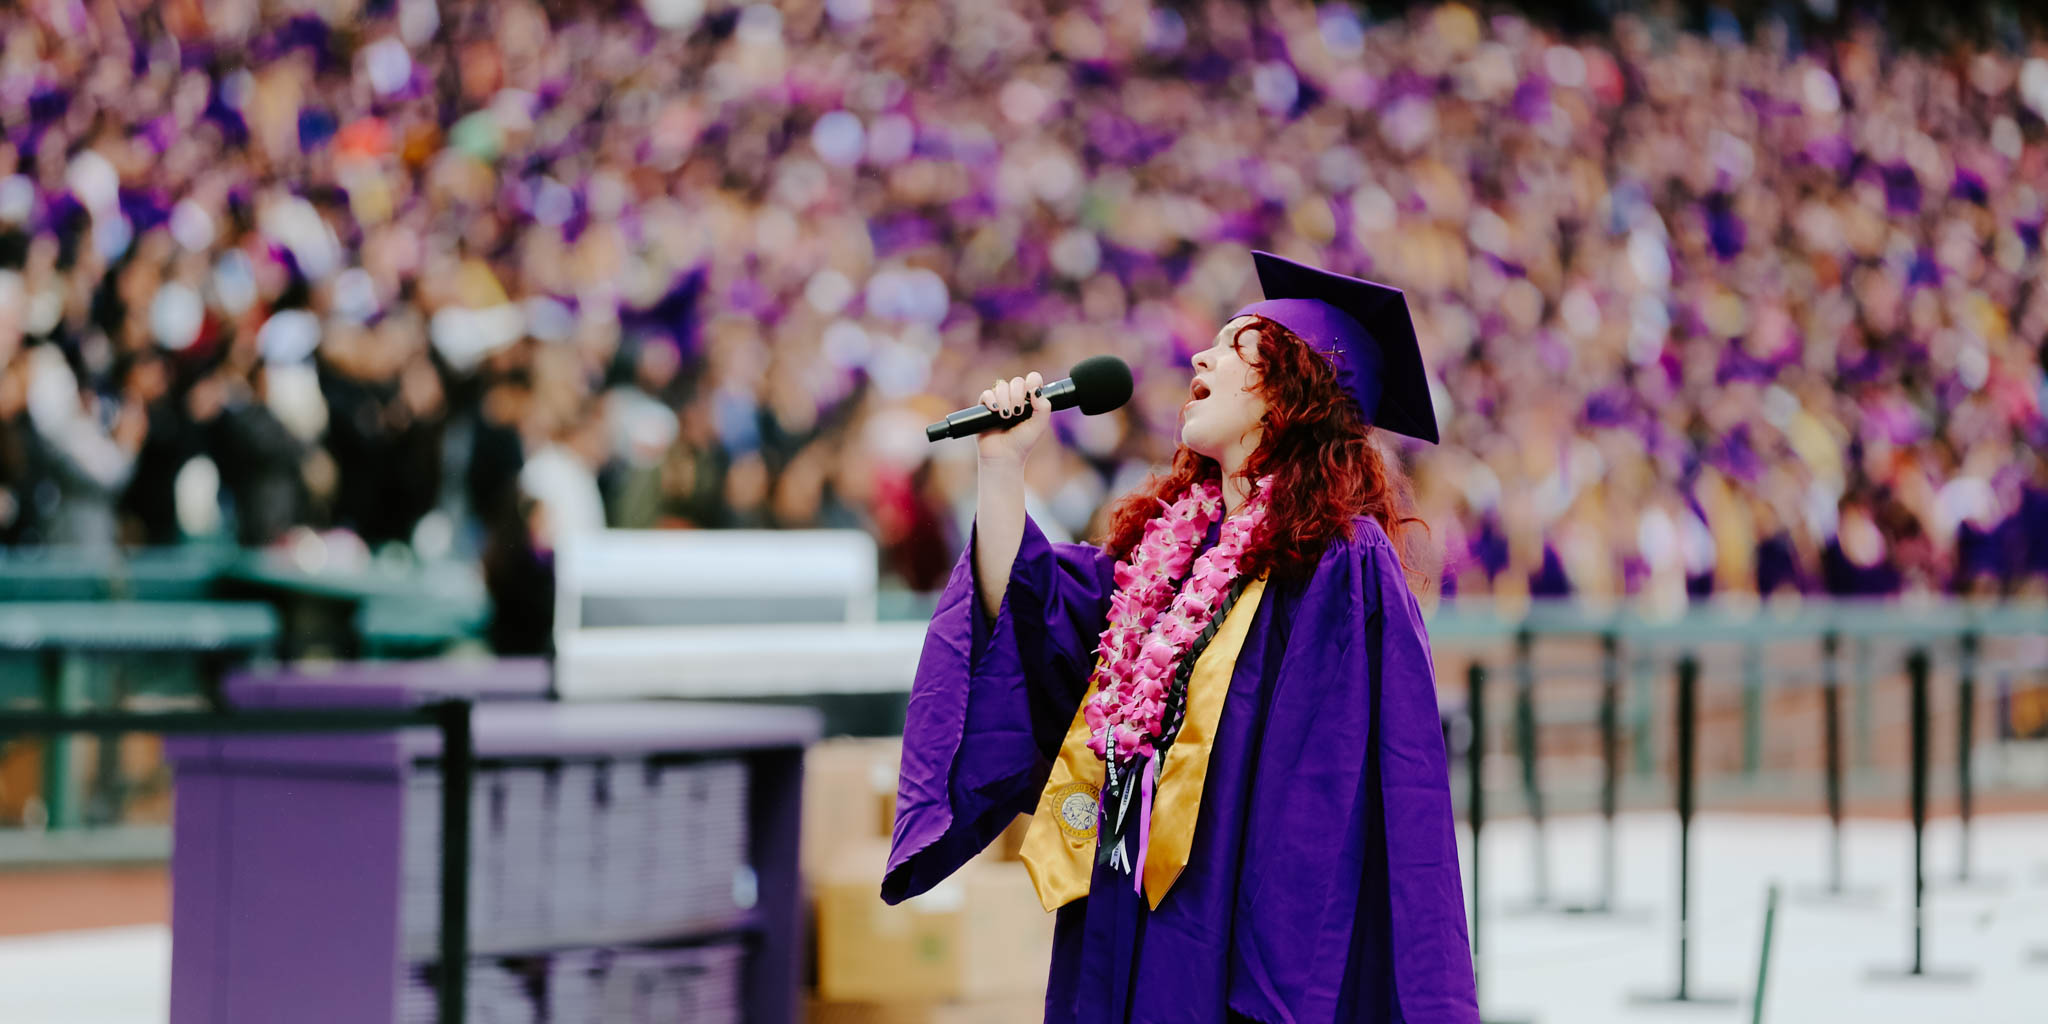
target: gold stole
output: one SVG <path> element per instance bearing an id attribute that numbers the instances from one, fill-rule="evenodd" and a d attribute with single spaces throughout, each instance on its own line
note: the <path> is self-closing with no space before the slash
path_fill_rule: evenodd
<path id="1" fill-rule="evenodd" d="M 1156 909 L 1184 868 L 1190 855 L 1211 748 L 1236 662 L 1263 596 L 1264 576 L 1247 585 L 1196 662 L 1189 679 L 1186 716 L 1156 783 L 1143 887 L 1151 908 Z M 1020 853 L 1046 912 L 1088 895 L 1097 851 L 1097 810 L 1106 767 L 1087 745 L 1090 734 L 1083 714 L 1077 710 L 1028 830 Z M 1082 708 L 1097 691 L 1092 682 Z"/>

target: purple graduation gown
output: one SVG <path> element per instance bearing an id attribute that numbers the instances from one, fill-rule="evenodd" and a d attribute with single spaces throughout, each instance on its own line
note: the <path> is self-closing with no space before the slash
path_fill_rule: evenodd
<path id="1" fill-rule="evenodd" d="M 1046 1003 L 1047 1022 L 1175 1024 L 1373 1022 L 1464 1024 L 1478 1020 L 1452 808 L 1427 635 L 1391 544 L 1375 520 L 1361 518 L 1351 540 L 1334 541 L 1307 582 L 1270 584 L 1236 664 L 1217 730 L 1189 863 L 1156 912 L 1148 909 L 1126 876 L 1098 867 L 1088 896 L 1059 910 Z M 1002 608 L 991 622 L 976 596 L 971 542 L 949 580 L 932 621 L 909 703 L 893 847 L 881 892 L 891 904 L 926 891 L 971 858 L 1036 801 L 1085 687 L 1113 588 L 1112 563 L 1097 547 L 1051 543 L 1028 520 Z"/>

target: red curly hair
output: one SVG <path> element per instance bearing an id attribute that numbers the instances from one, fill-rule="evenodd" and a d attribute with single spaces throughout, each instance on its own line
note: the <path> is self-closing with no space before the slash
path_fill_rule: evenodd
<path id="1" fill-rule="evenodd" d="M 1258 392 L 1266 403 L 1260 444 L 1241 472 L 1248 482 L 1271 474 L 1273 486 L 1266 530 L 1247 547 L 1243 562 L 1246 579 L 1269 572 L 1277 579 L 1301 579 L 1312 573 L 1331 540 L 1351 537 L 1355 518 L 1368 514 L 1383 526 L 1415 587 L 1422 582 L 1407 554 L 1416 540 L 1413 527 L 1428 528 L 1412 511 L 1409 482 L 1398 464 L 1389 464 L 1374 441 L 1372 429 L 1326 359 L 1279 322 L 1257 316 L 1233 335 L 1232 342 L 1242 352 L 1246 332 L 1256 333 Z M 1110 508 L 1104 550 L 1120 560 L 1139 542 L 1146 523 L 1159 514 L 1162 499 L 1170 502 L 1198 481 L 1219 479 L 1221 465 L 1182 444 L 1166 473 L 1154 475 Z"/>

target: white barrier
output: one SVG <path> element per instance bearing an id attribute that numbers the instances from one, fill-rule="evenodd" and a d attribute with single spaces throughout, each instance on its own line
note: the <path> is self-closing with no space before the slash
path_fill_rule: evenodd
<path id="1" fill-rule="evenodd" d="M 908 690 L 926 631 L 923 623 L 876 623 L 877 554 L 872 538 L 860 531 L 607 531 L 575 538 L 557 554 L 556 688 L 564 699 L 787 696 Z"/>

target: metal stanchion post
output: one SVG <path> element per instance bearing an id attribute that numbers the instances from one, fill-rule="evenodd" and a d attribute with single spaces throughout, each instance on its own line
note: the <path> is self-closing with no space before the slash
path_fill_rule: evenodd
<path id="1" fill-rule="evenodd" d="M 1482 981 L 1482 933 L 1485 914 L 1483 902 L 1483 852 L 1481 839 L 1485 815 L 1483 767 L 1486 735 L 1486 667 L 1475 660 L 1467 667 L 1467 713 L 1470 731 L 1466 752 L 1468 794 L 1467 811 L 1471 836 L 1471 911 L 1470 936 L 1476 989 Z M 1511 1024 L 1496 1017 L 1484 1016 L 1485 1024 Z"/>
<path id="2" fill-rule="evenodd" d="M 1960 836 L 1959 864 L 1957 882 L 1970 882 L 1973 797 L 1972 762 L 1975 708 L 1975 677 L 1978 640 L 1976 633 L 1965 633 L 1961 639 L 1960 672 L 1958 691 L 1958 785 Z"/>
<path id="3" fill-rule="evenodd" d="M 1957 767 L 1959 834 L 1958 869 L 1951 883 L 1960 886 L 1982 885 L 1997 886 L 1999 879 L 1972 874 L 1973 848 L 1974 786 L 1973 764 L 1976 704 L 1976 680 L 1980 639 L 1975 631 L 1965 631 L 1960 638 L 1957 701 Z"/>
<path id="4" fill-rule="evenodd" d="M 1842 895 L 1844 886 L 1843 825 L 1844 814 L 1843 757 L 1840 714 L 1840 689 L 1838 656 L 1839 636 L 1831 631 L 1823 639 L 1824 665 L 1823 702 L 1826 803 L 1830 823 L 1828 892 L 1833 895 Z"/>
<path id="5" fill-rule="evenodd" d="M 1516 635 L 1516 737 L 1520 760 L 1524 801 L 1531 819 L 1532 833 L 1532 897 L 1521 909 L 1535 913 L 1554 909 L 1550 895 L 1547 849 L 1547 829 L 1539 767 L 1540 751 L 1534 691 L 1533 632 L 1525 627 Z"/>
<path id="6" fill-rule="evenodd" d="M 1657 749 L 1654 740 L 1654 726 L 1657 710 L 1656 664 L 1653 654 L 1646 646 L 1635 649 L 1629 660 L 1632 693 L 1630 722 L 1634 774 L 1648 778 L 1656 772 Z"/>
<path id="7" fill-rule="evenodd" d="M 1872 739 L 1874 724 L 1874 653 L 1871 639 L 1867 636 L 1858 636 L 1853 647 L 1852 657 L 1854 677 L 1853 697 L 1854 747 L 1853 760 L 1858 769 L 1867 771 L 1874 766 L 1874 746 Z M 1845 746 L 1845 760 L 1849 757 Z"/>
<path id="8" fill-rule="evenodd" d="M 1607 912 L 1614 910 L 1617 885 L 1616 817 L 1618 810 L 1619 763 L 1618 731 L 1620 676 L 1619 643 L 1616 635 L 1610 631 L 1602 636 L 1602 689 L 1599 715 L 1602 755 L 1601 815 L 1602 819 L 1601 876 L 1598 911 Z"/>
<path id="9" fill-rule="evenodd" d="M 1751 1017 L 1751 1024 L 1762 1024 L 1776 913 L 1779 896 L 1779 887 L 1775 882 L 1768 887 L 1762 935 L 1760 946 L 1756 988 L 1753 994 Z"/>
<path id="10" fill-rule="evenodd" d="M 1483 770 L 1485 735 L 1485 697 L 1486 667 L 1475 660 L 1467 668 L 1467 712 L 1471 733 L 1466 750 L 1468 793 L 1467 810 L 1471 836 L 1471 872 L 1472 908 L 1470 934 L 1476 984 L 1480 976 L 1483 923 L 1484 919 L 1482 833 L 1485 816 Z"/>
<path id="11" fill-rule="evenodd" d="M 1839 665 L 1840 636 L 1832 630 L 1822 636 L 1822 710 L 1825 806 L 1829 822 L 1827 880 L 1824 887 L 1807 895 L 1818 900 L 1868 899 L 1875 894 L 1865 889 L 1850 890 L 1845 881 L 1844 850 L 1844 751 L 1841 716 L 1841 689 Z"/>
<path id="12" fill-rule="evenodd" d="M 1720 994 L 1702 995 L 1691 991 L 1689 972 L 1691 929 L 1690 908 L 1690 829 L 1694 810 L 1696 749 L 1698 660 L 1691 651 L 1682 654 L 1677 667 L 1676 751 L 1677 757 L 1675 798 L 1679 827 L 1677 982 L 1675 994 L 1637 995 L 1633 1001 L 1640 1003 L 1683 1003 L 1713 1005 L 1734 1004 L 1734 997 Z"/>
<path id="13" fill-rule="evenodd" d="M 1622 667 L 1617 633 L 1609 632 L 1602 635 L 1602 678 L 1599 717 L 1602 769 L 1600 808 L 1602 823 L 1599 888 L 1597 900 L 1590 904 L 1573 905 L 1567 908 L 1571 913 L 1593 915 L 1618 914 L 1618 863 L 1617 838 L 1618 792 L 1620 780 L 1620 698 Z"/>
<path id="14" fill-rule="evenodd" d="M 474 744 L 470 701 L 453 700 L 435 707 L 442 737 L 442 818 L 440 940 L 437 986 L 440 1024 L 464 1024 L 466 1017 L 466 989 L 469 948 L 468 928 L 471 798 L 474 767 Z"/>
<path id="15" fill-rule="evenodd" d="M 1871 977 L 1879 979 L 1920 979 L 1950 981 L 1967 980 L 1967 972 L 1953 970 L 1937 971 L 1928 969 L 1924 963 L 1925 925 L 1925 871 L 1924 854 L 1930 733 L 1928 687 L 1931 668 L 1929 655 L 1925 648 L 1914 648 L 1907 660 L 1910 694 L 1910 806 L 1913 848 L 1910 917 L 1911 958 L 1907 969 L 1881 968 L 1871 971 Z"/>
<path id="16" fill-rule="evenodd" d="M 1764 654 L 1762 644 L 1753 640 L 1744 644 L 1742 659 L 1743 686 L 1742 695 L 1743 739 L 1742 751 L 1743 771 L 1746 780 L 1751 781 L 1761 772 L 1765 729 Z"/>
<path id="17" fill-rule="evenodd" d="M 45 827 L 53 832 L 71 828 L 77 825 L 79 795 L 74 777 L 74 737 L 68 733 L 43 737 L 43 806 Z M 50 649 L 42 652 L 38 660 L 41 673 L 43 710 L 55 713 L 68 713 L 82 710 L 86 706 L 77 681 L 79 666 L 61 650 Z"/>

